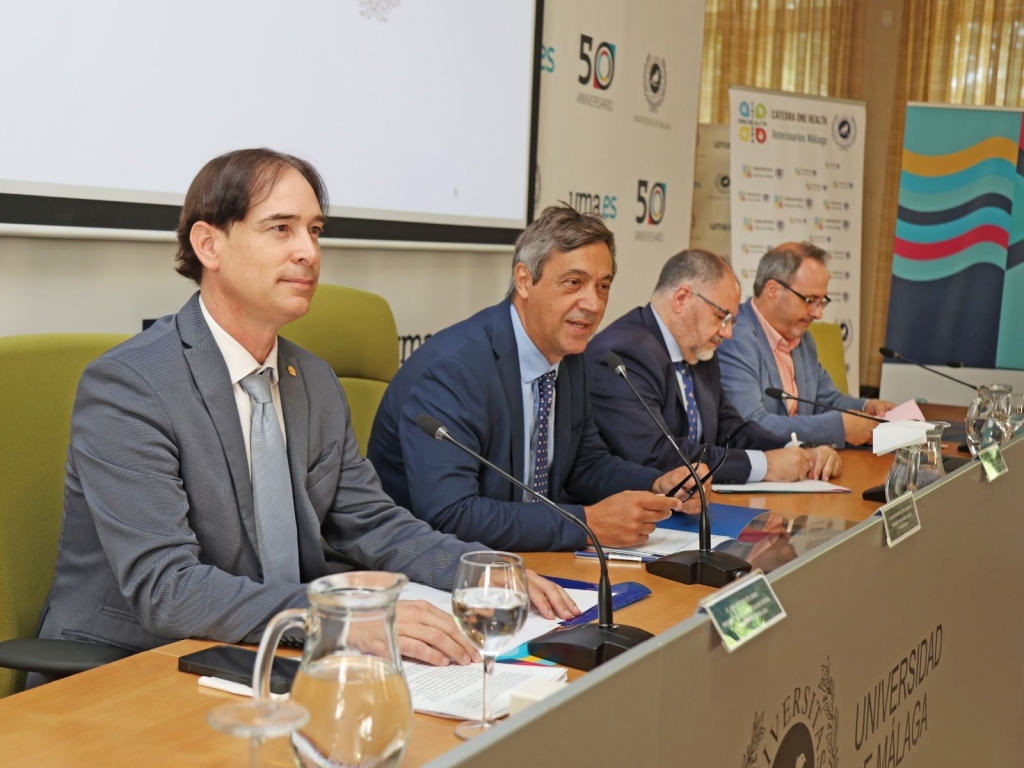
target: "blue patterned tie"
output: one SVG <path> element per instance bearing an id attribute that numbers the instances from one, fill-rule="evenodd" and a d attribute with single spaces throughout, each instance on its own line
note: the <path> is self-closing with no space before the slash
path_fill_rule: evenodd
<path id="1" fill-rule="evenodd" d="M 271 395 L 270 368 L 250 374 L 240 381 L 241 388 L 249 394 L 253 402 L 250 446 L 253 496 L 259 555 L 263 573 L 263 582 L 300 582 L 296 523 L 293 496 L 285 443 Z"/>
<path id="2" fill-rule="evenodd" d="M 695 444 L 698 440 L 698 418 L 693 378 L 690 366 L 684 361 L 674 362 L 676 369 L 681 376 L 684 387 L 684 401 L 688 426 L 687 439 Z"/>
<path id="3" fill-rule="evenodd" d="M 535 428 L 536 441 L 534 445 L 534 459 L 533 486 L 534 490 L 547 497 L 549 493 L 549 468 L 548 443 L 550 416 L 553 399 L 553 390 L 556 372 L 550 371 L 537 378 L 537 414 Z M 537 501 L 534 497 L 528 495 L 528 501 Z"/>

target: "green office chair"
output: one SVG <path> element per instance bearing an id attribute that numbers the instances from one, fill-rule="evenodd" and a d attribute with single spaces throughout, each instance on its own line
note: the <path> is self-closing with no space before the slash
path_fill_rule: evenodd
<path id="1" fill-rule="evenodd" d="M 809 329 L 817 347 L 819 361 L 824 369 L 829 373 L 836 387 L 844 394 L 849 394 L 846 370 L 845 353 L 841 328 L 837 323 L 815 322 L 810 325 Z"/>
<path id="2" fill-rule="evenodd" d="M 69 442 L 71 412 L 79 378 L 86 365 L 128 336 L 111 334 L 46 334 L 0 337 L 0 369 L 4 375 L 3 397 L 0 401 L 0 619 L 0 698 L 23 689 L 26 671 L 41 671 L 60 676 L 88 669 L 128 655 L 122 650 L 92 643 L 34 639 L 40 612 L 53 578 L 63 511 L 64 471 Z"/>
<path id="3" fill-rule="evenodd" d="M 378 295 L 347 287 L 321 284 L 318 288 L 307 315 L 283 327 L 281 335 L 322 358 L 330 364 L 344 389 L 350 405 L 353 427 L 361 452 L 365 455 L 373 421 L 388 384 L 398 369 L 399 355 L 396 325 L 387 301 Z"/>

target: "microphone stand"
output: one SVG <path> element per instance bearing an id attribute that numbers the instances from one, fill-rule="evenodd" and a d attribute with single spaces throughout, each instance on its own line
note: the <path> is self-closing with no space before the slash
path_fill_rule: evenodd
<path id="1" fill-rule="evenodd" d="M 614 372 L 622 377 L 646 411 L 674 448 L 695 481 L 701 504 L 699 524 L 699 549 L 695 551 L 686 551 L 664 556 L 646 564 L 647 571 L 655 575 L 685 584 L 697 584 L 713 587 L 722 587 L 749 572 L 753 567 L 742 558 L 723 552 L 711 551 L 711 530 L 707 499 L 700 477 L 664 424 L 659 420 L 628 378 L 625 365 L 616 353 L 609 351 L 604 360 Z"/>
<path id="2" fill-rule="evenodd" d="M 885 358 L 895 360 L 901 360 L 905 362 L 916 366 L 966 387 L 971 389 L 977 391 L 977 386 L 943 373 L 925 365 L 908 359 L 904 357 L 899 353 L 891 348 L 884 347 L 879 349 L 879 353 Z M 963 364 L 958 362 L 955 366 L 951 362 L 950 367 L 959 367 Z"/>
<path id="3" fill-rule="evenodd" d="M 600 566 L 600 578 L 598 588 L 599 623 L 554 630 L 527 643 L 529 654 L 566 666 L 588 671 L 654 636 L 650 633 L 635 627 L 613 623 L 613 607 L 612 594 L 605 553 L 598 539 L 586 523 L 453 438 L 441 421 L 422 413 L 416 419 L 417 426 L 430 437 L 450 443 L 463 451 L 583 530 L 594 545 Z"/>
<path id="4" fill-rule="evenodd" d="M 863 413 L 836 407 L 823 403 L 798 397 L 777 388 L 767 388 L 763 393 L 768 396 L 779 401 L 792 400 L 809 404 L 822 408 L 873 421 L 877 423 L 889 423 L 886 419 L 874 417 Z"/>

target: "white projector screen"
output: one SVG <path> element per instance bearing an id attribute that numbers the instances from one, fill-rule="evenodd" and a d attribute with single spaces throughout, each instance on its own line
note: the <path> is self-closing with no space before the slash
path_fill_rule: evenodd
<path id="1" fill-rule="evenodd" d="M 36 0 L 7 4 L 0 32 L 0 105 L 0 222 L 162 229 L 175 220 L 189 182 L 206 160 L 231 149 L 264 145 L 309 159 L 326 179 L 332 202 L 326 236 L 376 239 L 510 242 L 527 221 L 535 128 L 533 103 L 540 18 L 537 0 L 299 0 L 179 0 L 159 3 L 134 0 Z"/>

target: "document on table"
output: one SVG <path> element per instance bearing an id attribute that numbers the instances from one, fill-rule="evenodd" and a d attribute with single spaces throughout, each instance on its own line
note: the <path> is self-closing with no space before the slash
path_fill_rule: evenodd
<path id="1" fill-rule="evenodd" d="M 926 420 L 919 406 L 915 400 L 908 400 L 885 413 L 884 418 L 889 421 L 905 421 L 909 420 L 926 421 Z"/>
<path id="2" fill-rule="evenodd" d="M 403 661 L 403 669 L 410 688 L 414 711 L 457 719 L 479 719 L 482 709 L 483 663 L 460 666 L 436 667 L 410 661 Z M 566 680 L 566 669 L 562 667 L 500 664 L 495 664 L 492 678 L 489 684 L 493 717 L 501 717 L 508 714 L 512 690 L 525 683 L 539 679 L 556 682 Z"/>
<path id="3" fill-rule="evenodd" d="M 699 537 L 697 533 L 667 528 L 656 528 L 645 543 L 630 547 L 620 547 L 616 548 L 604 547 L 606 553 L 617 553 L 659 557 L 683 551 L 699 549 Z M 712 535 L 711 540 L 712 549 L 729 539 L 729 537 Z M 592 551 L 592 547 L 587 548 Z"/>
<path id="4" fill-rule="evenodd" d="M 421 600 L 428 602 L 448 614 L 452 616 L 452 597 L 451 593 L 421 584 L 410 583 L 403 589 L 400 599 Z M 562 620 L 558 618 L 546 620 L 533 606 L 523 627 L 516 635 L 514 641 L 509 643 L 508 650 L 512 649 L 557 628 Z M 597 605 L 598 595 L 596 590 L 565 589 L 582 612 Z"/>
<path id="5" fill-rule="evenodd" d="M 413 706 L 416 711 L 447 717 L 462 719 L 479 719 L 482 703 L 483 665 L 479 664 L 460 666 L 437 667 L 403 660 L 403 668 L 411 690 Z M 517 686 L 535 679 L 558 681 L 565 679 L 566 669 L 558 667 L 506 664 L 496 664 L 493 675 L 492 698 L 492 711 L 496 717 L 507 714 L 510 704 L 510 691 Z M 425 600 L 451 616 L 451 593 L 420 584 L 409 583 L 403 590 L 400 599 Z M 561 619 L 546 619 L 532 608 L 523 628 L 508 645 L 509 650 L 557 628 Z M 597 604 L 598 593 L 591 590 L 565 589 L 583 612 Z"/>
<path id="6" fill-rule="evenodd" d="M 933 424 L 929 422 L 910 420 L 892 421 L 876 426 L 872 432 L 872 448 L 875 455 L 879 456 L 903 447 L 914 445 L 921 445 L 927 442 L 927 431 L 934 428 Z"/>
<path id="7" fill-rule="evenodd" d="M 781 494 L 798 493 L 850 493 L 849 488 L 818 480 L 805 479 L 797 482 L 773 482 L 767 481 L 742 484 L 713 484 L 711 489 L 722 494 L 749 493 Z"/>

